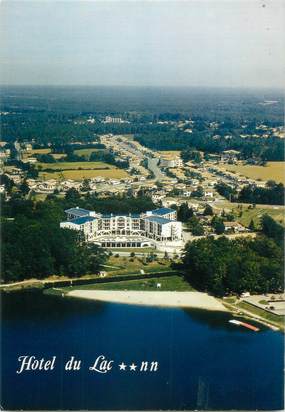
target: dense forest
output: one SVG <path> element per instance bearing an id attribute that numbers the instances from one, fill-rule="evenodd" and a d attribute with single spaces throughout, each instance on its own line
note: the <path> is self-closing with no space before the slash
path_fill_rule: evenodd
<path id="1" fill-rule="evenodd" d="M 225 237 L 221 237 L 215 240 L 213 236 L 206 238 L 200 239 L 186 245 L 182 266 L 189 282 L 200 290 L 209 292 L 217 296 L 222 296 L 233 293 L 239 294 L 246 291 L 253 293 L 276 292 L 283 290 L 284 286 L 283 271 L 284 266 L 282 241 L 283 235 L 283 228 L 275 222 L 268 215 L 262 219 L 262 230 L 264 234 L 256 239 L 245 238 L 230 240 Z"/>
<path id="2" fill-rule="evenodd" d="M 240 159 L 259 158 L 264 161 L 284 161 L 283 140 L 277 137 L 271 137 L 267 138 L 259 137 L 250 137 L 246 138 L 240 137 L 238 130 L 231 129 L 228 133 L 231 133 L 231 139 L 226 136 L 216 135 L 219 131 L 194 131 L 191 133 L 186 133 L 182 131 L 153 132 L 136 134 L 135 137 L 141 144 L 155 150 L 182 150 L 182 158 L 186 161 L 192 159 L 188 155 L 188 151 L 199 150 L 208 153 L 221 153 L 225 150 L 236 150 L 240 151 Z"/>
<path id="3" fill-rule="evenodd" d="M 22 201 L 15 205 L 9 205 L 12 209 L 15 208 L 17 212 L 13 220 L 2 218 L 2 257 L 1 261 L 2 265 L 2 277 L 4 281 L 17 281 L 32 278 L 42 278 L 52 275 L 60 275 L 79 276 L 88 273 L 97 273 L 101 264 L 106 260 L 105 252 L 96 246 L 91 246 L 82 242 L 77 232 L 59 228 L 59 220 L 62 215 L 60 208 L 50 202 L 34 204 L 28 201 Z"/>
<path id="4" fill-rule="evenodd" d="M 161 120 L 178 120 L 190 116 L 200 116 L 202 112 L 206 119 L 223 120 L 227 117 L 235 119 L 263 119 L 267 117 L 272 121 L 282 121 L 283 113 L 284 96 L 282 90 L 235 89 L 176 87 L 86 87 L 24 87 L 8 86 L 2 88 L 2 110 L 25 111 L 31 111 L 36 110 L 40 112 L 50 113 L 55 112 L 65 114 L 87 115 L 97 113 L 104 115 L 123 113 L 128 113 L 129 119 L 151 119 L 162 114 Z M 272 105 L 262 104 L 267 100 L 275 100 L 279 103 Z"/>
<path id="5" fill-rule="evenodd" d="M 261 123 L 270 127 L 279 127 L 283 125 L 283 97 L 277 92 L 225 90 L 189 89 L 167 89 L 152 88 L 148 89 L 126 88 L 9 88 L 3 88 L 2 109 L 3 113 L 1 127 L 2 140 L 9 142 L 20 141 L 32 141 L 36 144 L 44 145 L 51 144 L 59 147 L 68 143 L 81 142 L 90 143 L 98 140 L 98 135 L 107 133 L 120 134 L 132 134 L 141 144 L 156 150 L 177 150 L 194 149 L 217 154 L 228 149 L 240 150 L 242 158 L 258 157 L 262 160 L 284 160 L 283 140 L 271 135 L 264 139 L 262 130 L 256 127 Z M 121 116 L 125 123 L 104 123 L 105 115 Z M 193 123 L 186 123 L 181 127 L 177 127 L 177 122 L 190 119 Z M 267 105 L 263 104 L 265 99 L 275 100 L 277 104 Z M 91 115 L 92 122 L 87 121 Z M 217 121 L 217 125 L 209 124 Z M 240 137 L 248 135 L 252 137 Z"/>

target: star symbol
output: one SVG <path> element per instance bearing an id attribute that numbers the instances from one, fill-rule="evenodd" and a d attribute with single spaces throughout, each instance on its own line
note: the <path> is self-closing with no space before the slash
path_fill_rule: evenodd
<path id="1" fill-rule="evenodd" d="M 127 366 L 126 363 L 125 365 L 123 361 L 120 365 L 119 363 L 119 366 L 120 370 L 124 370 L 125 371 Z"/>
<path id="2" fill-rule="evenodd" d="M 130 366 L 129 364 L 130 368 L 131 371 L 135 371 L 137 367 L 137 364 L 136 366 L 133 362 Z"/>

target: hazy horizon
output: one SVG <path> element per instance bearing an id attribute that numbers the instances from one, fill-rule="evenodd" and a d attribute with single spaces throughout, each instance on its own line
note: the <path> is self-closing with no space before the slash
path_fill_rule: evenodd
<path id="1" fill-rule="evenodd" d="M 285 47 L 285 36 L 284 19 L 285 5 L 282 0 L 245 0 L 155 1 L 63 1 L 23 1 L 5 0 L 0 4 L 1 18 L 1 86 L 107 87 L 173 88 L 244 89 L 280 90 L 284 88 Z"/>

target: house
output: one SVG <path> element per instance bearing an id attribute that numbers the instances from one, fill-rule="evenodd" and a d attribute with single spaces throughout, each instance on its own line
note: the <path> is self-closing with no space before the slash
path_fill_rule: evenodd
<path id="1" fill-rule="evenodd" d="M 246 232 L 249 230 L 246 228 L 238 222 L 224 222 L 225 232 L 230 232 L 239 233 Z"/>

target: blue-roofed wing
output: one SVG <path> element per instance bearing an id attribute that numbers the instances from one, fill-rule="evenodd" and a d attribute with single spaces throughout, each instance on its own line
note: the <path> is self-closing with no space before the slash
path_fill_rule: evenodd
<path id="1" fill-rule="evenodd" d="M 172 222 L 170 219 L 167 219 L 163 217 L 157 216 L 149 216 L 144 219 L 147 220 L 151 222 L 159 223 L 160 224 L 164 224 Z"/>
<path id="2" fill-rule="evenodd" d="M 71 223 L 79 225 L 84 224 L 88 222 L 91 222 L 97 219 L 94 217 L 89 216 L 85 216 L 85 217 L 76 218 L 69 221 Z"/>
<path id="3" fill-rule="evenodd" d="M 177 212 L 173 209 L 169 208 L 159 208 L 154 210 L 153 209 L 152 214 L 157 215 L 161 215 L 161 216 Z"/>
<path id="4" fill-rule="evenodd" d="M 77 208 L 72 208 L 65 210 L 65 212 L 68 216 L 73 217 L 79 217 L 90 216 L 91 212 L 92 213 L 90 210 L 82 209 L 84 208 L 75 207 Z"/>

